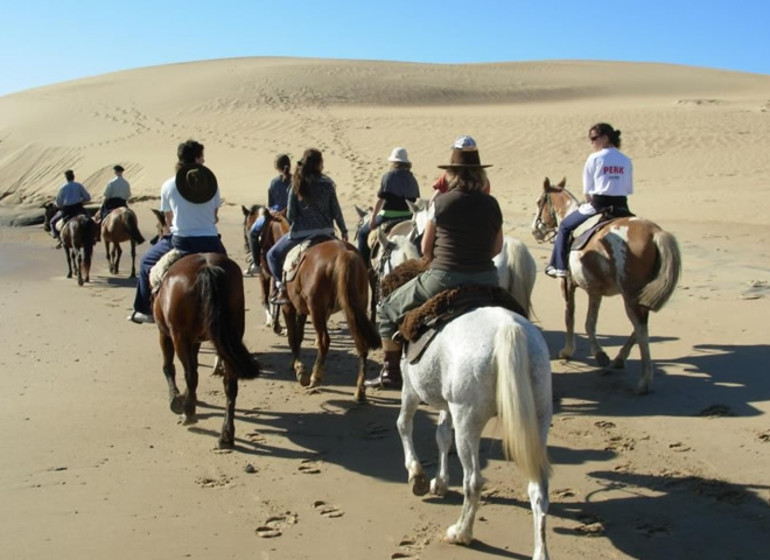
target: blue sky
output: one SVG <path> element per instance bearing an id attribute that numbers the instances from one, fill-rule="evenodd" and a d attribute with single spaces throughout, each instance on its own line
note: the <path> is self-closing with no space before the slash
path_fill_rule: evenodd
<path id="1" fill-rule="evenodd" d="M 0 95 L 53 83 L 127 69 L 178 62 L 245 56 L 283 56 L 455 63 L 576 59 L 663 62 L 770 74 L 770 0 L 718 2 L 712 0 L 591 2 L 569 1 L 459 0 L 322 1 L 200 0 L 134 0 L 130 2 L 109 2 L 102 0 L 9 0 L 0 12 Z"/>

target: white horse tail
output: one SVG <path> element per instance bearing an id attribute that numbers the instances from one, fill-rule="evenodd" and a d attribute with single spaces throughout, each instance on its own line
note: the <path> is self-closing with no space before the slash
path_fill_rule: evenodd
<path id="1" fill-rule="evenodd" d="M 509 237 L 505 237 L 498 267 L 500 286 L 512 295 L 517 302 L 521 305 L 529 318 L 531 318 L 532 310 L 531 296 L 533 291 L 537 273 L 535 260 L 524 243 L 517 239 Z"/>
<path id="2" fill-rule="evenodd" d="M 497 407 L 498 417 L 502 427 L 502 437 L 503 449 L 507 458 L 512 458 L 530 481 L 544 481 L 550 476 L 551 468 L 546 452 L 546 447 L 541 438 L 534 394 L 532 385 L 527 335 L 522 326 L 513 322 L 508 322 L 498 330 L 495 337 L 494 362 L 497 372 Z"/>
<path id="3" fill-rule="evenodd" d="M 659 269 L 655 278 L 642 289 L 638 297 L 639 304 L 653 311 L 657 312 L 665 305 L 676 288 L 681 270 L 681 256 L 678 244 L 675 237 L 671 234 L 661 230 L 654 234 L 653 241 L 657 248 L 659 257 Z"/>

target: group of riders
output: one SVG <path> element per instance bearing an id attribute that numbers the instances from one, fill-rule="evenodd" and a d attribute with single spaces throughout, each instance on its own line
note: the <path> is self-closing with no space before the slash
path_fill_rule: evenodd
<path id="1" fill-rule="evenodd" d="M 421 245 L 422 254 L 428 263 L 426 270 L 384 298 L 377 307 L 378 328 L 383 341 L 384 363 L 379 377 L 366 383 L 399 390 L 402 382 L 400 367 L 402 348 L 398 328 L 405 314 L 444 290 L 470 284 L 496 286 L 498 281 L 493 259 L 503 245 L 502 210 L 491 193 L 486 171 L 492 165 L 482 164 L 475 139 L 464 134 L 453 142 L 448 164 L 437 166 L 444 171 L 434 185 L 427 222 Z M 175 175 L 166 180 L 161 189 L 160 209 L 170 230 L 142 257 L 133 310 L 128 319 L 137 323 L 154 323 L 151 306 L 150 270 L 171 248 L 186 253 L 212 252 L 227 253 L 217 232 L 218 211 L 222 201 L 214 173 L 204 165 L 204 146 L 193 139 L 178 145 Z M 323 154 L 317 149 L 307 149 L 292 171 L 289 155 L 281 154 L 274 161 L 279 175 L 272 180 L 267 193 L 270 212 L 285 213 L 291 229 L 267 253 L 266 260 L 276 288 L 271 302 L 278 304 L 288 303 L 282 277 L 283 263 L 290 249 L 310 238 L 335 235 L 335 225 L 346 242 L 348 234 L 333 180 L 324 174 Z M 566 277 L 570 233 L 581 223 L 610 206 L 627 209 L 627 196 L 633 193 L 632 161 L 620 151 L 620 132 L 605 122 L 591 126 L 588 136 L 593 149 L 584 166 L 583 185 L 586 202 L 561 222 L 546 274 L 553 277 Z M 388 157 L 391 167 L 382 177 L 371 217 L 358 231 L 357 247 L 370 267 L 370 232 L 385 223 L 401 221 L 412 217 L 406 201 L 416 201 L 421 195 L 406 149 L 397 146 Z M 66 171 L 67 182 L 57 193 L 56 204 L 60 211 L 56 221 L 84 213 L 83 204 L 92 198 L 82 185 L 74 181 L 74 172 Z M 102 219 L 113 209 L 125 205 L 131 194 L 129 183 L 122 177 L 123 167 L 115 165 L 115 178 L 108 184 L 99 214 Z M 248 235 L 254 265 L 259 263 L 259 235 L 263 222 L 257 219 Z M 59 235 L 52 221 L 52 232 Z"/>

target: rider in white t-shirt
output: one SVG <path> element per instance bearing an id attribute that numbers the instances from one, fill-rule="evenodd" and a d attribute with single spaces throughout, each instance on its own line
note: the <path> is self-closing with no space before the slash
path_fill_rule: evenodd
<path id="1" fill-rule="evenodd" d="M 620 132 L 607 123 L 598 123 L 589 129 L 589 138 L 595 151 L 586 160 L 583 175 L 583 190 L 587 201 L 579 207 L 577 211 L 566 216 L 560 224 L 549 263 L 545 270 L 546 274 L 552 277 L 565 277 L 567 273 L 568 244 L 572 231 L 594 214 L 604 211 L 611 207 L 618 211 L 628 212 L 627 196 L 633 193 L 633 172 L 631 160 L 619 150 L 621 143 Z"/>

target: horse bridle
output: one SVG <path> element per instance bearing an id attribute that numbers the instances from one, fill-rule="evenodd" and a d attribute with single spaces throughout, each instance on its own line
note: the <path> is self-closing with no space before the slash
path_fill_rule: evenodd
<path id="1" fill-rule="evenodd" d="M 558 227 L 547 225 L 542 217 L 544 210 L 547 210 L 553 218 L 554 223 L 559 222 L 556 218 L 556 212 L 548 192 L 544 192 L 542 197 L 538 202 L 538 210 L 533 227 L 540 235 L 541 237 L 536 236 L 536 240 L 540 243 L 547 242 L 552 242 L 556 235 L 558 230 Z"/>

